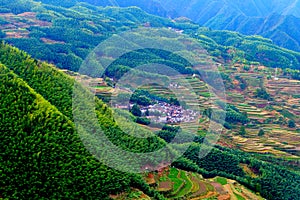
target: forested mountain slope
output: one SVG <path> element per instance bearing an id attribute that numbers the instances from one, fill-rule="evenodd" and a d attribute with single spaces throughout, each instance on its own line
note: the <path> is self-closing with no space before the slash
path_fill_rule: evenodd
<path id="1" fill-rule="evenodd" d="M 36 199 L 45 198 L 65 198 L 72 199 L 81 198 L 108 199 L 109 194 L 115 194 L 127 190 L 131 187 L 141 188 L 151 196 L 158 195 L 152 192 L 139 176 L 123 173 L 110 168 L 102 164 L 86 150 L 78 134 L 72 121 L 72 106 L 71 97 L 74 80 L 55 69 L 50 65 L 38 62 L 19 50 L 1 43 L 1 62 L 9 67 L 1 66 L 1 129 L 1 163 L 0 196 L 6 198 Z M 99 110 L 102 105 L 99 101 Z"/>
<path id="2" fill-rule="evenodd" d="M 25 198 L 83 198 L 106 199 L 111 194 L 127 191 L 131 187 L 139 188 L 147 194 L 156 198 L 163 198 L 145 183 L 139 175 L 128 174 L 111 169 L 102 164 L 87 152 L 75 129 L 72 120 L 71 92 L 73 88 L 74 80 L 60 72 L 51 66 L 33 59 L 23 52 L 2 43 L 0 50 L 1 72 L 1 116 L 1 144 L 2 148 L 1 177 L 1 188 L 0 192 L 2 197 Z M 261 161 L 250 154 L 218 146 L 210 152 L 207 157 L 199 159 L 198 155 L 201 139 L 198 138 L 197 142 L 192 145 L 185 154 L 183 158 L 176 161 L 173 165 L 179 168 L 200 173 L 206 177 L 224 176 L 228 178 L 234 179 L 260 193 L 265 197 L 271 199 L 295 199 L 300 195 L 299 183 L 300 179 L 297 173 L 275 165 Z M 145 140 L 129 137 L 121 132 L 114 124 L 110 109 L 97 99 L 96 111 L 99 115 L 99 122 L 108 128 L 105 132 L 111 140 L 115 140 L 115 144 L 124 147 L 132 147 L 132 151 L 139 152 L 152 151 L 164 144 L 161 139 L 153 137 Z M 259 172 L 259 176 L 253 177 L 243 171 L 241 164 L 253 167 Z"/>
<path id="3" fill-rule="evenodd" d="M 16 2 L 6 1 L 1 5 L 2 13 L 1 27 L 3 40 L 31 53 L 32 57 L 26 53 L 4 43 L 0 45 L 1 80 L 0 93 L 0 133 L 1 158 L 0 169 L 0 198 L 38 199 L 45 198 L 61 198 L 76 199 L 81 198 L 108 199 L 122 193 L 137 189 L 154 199 L 163 199 L 169 195 L 159 191 L 156 186 L 146 184 L 145 177 L 111 169 L 96 159 L 101 152 L 88 152 L 85 145 L 93 140 L 82 140 L 77 130 L 82 128 L 75 125 L 74 120 L 73 96 L 74 85 L 79 87 L 75 80 L 52 65 L 36 60 L 40 59 L 55 63 L 57 67 L 77 71 L 82 62 L 97 44 L 115 33 L 141 27 L 159 27 L 167 30 L 183 32 L 178 37 L 187 34 L 194 43 L 203 45 L 211 59 L 219 64 L 222 77 L 228 85 L 229 106 L 220 103 L 221 112 L 227 113 L 228 131 L 223 134 L 225 140 L 233 132 L 233 139 L 241 140 L 239 146 L 230 148 L 218 145 L 204 158 L 199 158 L 199 149 L 206 146 L 202 143 L 206 133 L 204 129 L 200 129 L 192 144 L 187 144 L 184 137 L 177 140 L 169 152 L 159 155 L 159 162 L 168 162 L 171 156 L 167 153 L 177 153 L 174 147 L 190 146 L 183 156 L 172 164 L 174 167 L 203 175 L 205 179 L 220 176 L 235 180 L 268 199 L 298 199 L 300 192 L 299 160 L 297 156 L 288 153 L 284 154 L 281 148 L 286 147 L 290 149 L 297 145 L 299 119 L 286 104 L 295 104 L 293 112 L 298 113 L 299 96 L 291 94 L 297 87 L 298 82 L 290 79 L 300 77 L 300 71 L 286 68 L 299 69 L 300 58 L 299 53 L 278 47 L 269 40 L 261 37 L 241 35 L 231 31 L 212 31 L 182 19 L 175 21 L 150 15 L 135 7 L 126 8 L 98 7 L 80 3 L 66 8 L 21 0 Z M 149 138 L 136 138 L 124 132 L 119 126 L 131 127 L 126 121 L 116 122 L 113 116 L 114 110 L 95 97 L 95 113 L 97 117 L 95 123 L 99 123 L 105 134 L 114 144 L 128 151 L 139 153 L 151 152 L 164 147 L 177 132 L 168 127 Z M 165 62 L 164 58 L 171 58 L 171 67 L 180 69 L 188 79 L 201 99 L 208 95 L 195 82 L 199 83 L 188 63 L 180 63 L 177 58 L 160 50 L 148 50 L 131 52 L 117 61 L 124 67 L 115 67 L 116 71 L 137 66 L 152 59 L 158 62 Z M 292 126 L 287 132 L 282 133 L 287 140 L 276 142 L 269 142 L 267 137 L 257 138 L 257 128 L 264 126 L 266 136 L 278 135 L 286 128 L 288 119 Z M 257 142 L 270 143 L 260 149 L 263 153 L 247 153 L 240 150 L 248 139 Z M 272 74 L 275 70 L 261 65 L 284 69 L 278 72 L 283 77 L 281 81 L 273 83 Z M 291 90 L 282 91 L 271 84 L 292 84 Z M 284 94 L 293 100 L 288 102 L 276 102 L 271 98 L 281 99 Z M 84 136 L 93 136 L 99 133 L 93 129 L 87 129 Z M 143 162 L 137 158 L 121 167 Z M 145 133 L 150 130 L 142 126 L 138 132 Z M 81 117 L 89 121 L 91 113 L 87 113 Z M 265 127 L 273 123 L 282 123 L 275 127 Z M 203 114 L 211 118 L 208 108 Z M 114 78 L 114 69 L 107 73 Z M 242 137 L 235 130 L 244 130 Z M 82 89 L 82 94 L 90 94 L 88 90 Z M 269 116 L 269 111 L 273 113 L 276 119 Z M 269 86 L 271 94 L 263 86 Z M 254 90 L 262 86 L 262 90 Z M 242 104 L 243 97 L 247 100 Z M 249 129 L 255 133 L 249 134 Z M 261 110 L 255 106 L 262 106 Z"/>
<path id="4" fill-rule="evenodd" d="M 129 6 L 138 6 L 150 13 L 165 17 L 169 16 L 173 18 L 184 16 L 189 18 L 203 26 L 209 27 L 213 29 L 222 30 L 228 30 L 237 31 L 243 34 L 250 35 L 257 34 L 272 39 L 277 45 L 294 50 L 298 51 L 300 50 L 299 39 L 299 32 L 292 27 L 298 27 L 300 22 L 300 6 L 298 1 L 290 0 L 284 1 L 276 0 L 272 1 L 264 0 L 259 0 L 251 1 L 252 0 L 241 1 L 229 0 L 231 1 L 219 0 L 215 1 L 201 0 L 193 1 L 189 0 L 185 1 L 175 1 L 171 0 L 167 1 L 122 1 L 124 0 L 108 1 L 78 0 L 76 2 L 87 2 L 95 5 L 108 6 L 120 6 L 124 7 Z M 65 6 L 69 7 L 75 4 L 75 1 L 66 1 Z M 54 0 L 45 0 L 42 2 L 54 4 L 58 2 Z"/>
<path id="5" fill-rule="evenodd" d="M 0 36 L 8 42 L 29 53 L 36 58 L 48 61 L 55 64 L 60 68 L 68 69 L 74 71 L 78 70 L 82 62 L 93 48 L 113 34 L 132 29 L 147 26 L 158 28 L 166 28 L 170 27 L 176 30 L 181 30 L 192 37 L 196 37 L 212 55 L 226 61 L 235 59 L 240 60 L 244 59 L 261 62 L 267 66 L 285 68 L 294 68 L 299 69 L 300 54 L 275 46 L 272 41 L 260 37 L 252 36 L 244 36 L 237 33 L 225 31 L 212 31 L 190 22 L 180 20 L 174 21 L 148 14 L 140 9 L 135 7 L 123 8 L 111 7 L 103 8 L 81 3 L 69 8 L 65 8 L 32 2 L 31 4 L 26 1 L 19 0 L 12 2 L 7 2 L 1 6 L 3 11 L 2 15 L 1 32 Z M 236 52 L 233 56 L 232 52 Z"/>
<path id="6" fill-rule="evenodd" d="M 130 187 L 130 178 L 99 163 L 91 156 L 87 153 L 75 131 L 74 126 L 71 121 L 40 95 L 35 92 L 29 85 L 12 72 L 8 70 L 5 66 L 1 65 L 1 137 L 1 177 L 0 181 L 1 187 L 0 191 L 1 197 L 28 199 L 36 198 L 66 198 L 93 197 L 105 200 L 112 191 L 123 191 L 126 187 Z M 94 190 L 89 188 L 103 188 L 100 190 Z M 111 178 L 117 178 L 113 182 Z M 111 176 L 107 175 L 111 172 Z"/>
<path id="7" fill-rule="evenodd" d="M 172 14 L 170 11 L 173 11 L 177 16 L 183 13 L 190 13 L 195 15 L 196 12 L 192 10 L 198 8 L 200 12 L 204 8 L 200 5 L 210 7 L 210 5 L 230 6 L 232 7 L 232 9 L 238 10 L 242 13 L 247 16 L 260 16 L 264 17 L 269 15 L 275 12 L 280 14 L 282 13 L 286 15 L 294 15 L 299 17 L 299 10 L 298 6 L 299 4 L 297 1 L 291 0 L 282 1 L 278 0 L 271 1 L 266 0 L 242 1 L 240 0 L 234 1 L 214 0 L 216 1 L 198 0 L 194 1 L 188 0 L 182 1 L 179 3 L 177 2 L 171 3 L 171 0 L 164 1 L 156 0 L 147 1 L 143 0 L 139 1 L 135 0 L 126 1 L 120 0 L 105 0 L 101 1 L 91 0 L 67 0 L 61 5 L 66 7 L 70 7 L 74 5 L 78 2 L 85 2 L 89 3 L 93 5 L 104 6 L 120 6 L 124 7 L 131 6 L 137 6 L 142 8 L 147 11 L 147 9 L 153 8 L 160 9 L 164 7 L 165 15 Z M 56 0 L 41 0 L 41 2 L 49 4 L 53 4 L 58 5 L 60 1 Z M 209 10 L 206 12 L 210 12 Z"/>

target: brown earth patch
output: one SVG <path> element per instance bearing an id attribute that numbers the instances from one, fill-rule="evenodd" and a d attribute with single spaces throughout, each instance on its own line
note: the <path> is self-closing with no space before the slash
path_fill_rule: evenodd
<path id="1" fill-rule="evenodd" d="M 190 199 L 193 200 L 199 200 L 209 198 L 215 196 L 217 196 L 217 193 L 215 192 L 209 191 L 206 195 L 194 198 Z"/>
<path id="2" fill-rule="evenodd" d="M 40 38 L 42 42 L 43 40 L 44 43 L 51 44 L 65 44 L 65 42 L 61 41 L 57 41 L 46 38 Z"/>
<path id="3" fill-rule="evenodd" d="M 259 174 L 259 171 L 251 168 L 246 164 L 240 164 L 241 168 L 242 167 L 244 172 L 254 178 L 257 178 Z"/>
<path id="4" fill-rule="evenodd" d="M 207 193 L 207 189 L 204 183 L 198 180 L 194 177 L 191 178 L 193 182 L 199 185 L 199 190 L 191 195 L 191 198 L 195 198 L 206 194 Z"/>
<path id="5" fill-rule="evenodd" d="M 35 18 L 36 17 L 36 13 L 32 12 L 25 12 L 17 15 L 21 17 L 31 18 Z"/>
<path id="6" fill-rule="evenodd" d="M 213 185 L 213 186 L 219 194 L 224 195 L 228 193 L 220 183 L 219 183 L 214 182 L 210 184 Z"/>
<path id="7" fill-rule="evenodd" d="M 168 181 L 164 181 L 159 183 L 158 191 L 168 191 L 172 190 L 172 182 Z"/>
<path id="8" fill-rule="evenodd" d="M 224 194 L 226 195 L 220 195 L 218 196 L 218 200 L 230 200 L 231 198 L 232 197 L 228 194 Z"/>

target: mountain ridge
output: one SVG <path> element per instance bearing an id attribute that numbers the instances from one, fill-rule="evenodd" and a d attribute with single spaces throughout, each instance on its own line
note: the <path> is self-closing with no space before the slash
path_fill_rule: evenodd
<path id="1" fill-rule="evenodd" d="M 159 191 L 168 181 L 168 176 L 160 177 L 157 181 L 158 185 L 147 184 L 145 180 L 152 177 L 149 173 L 135 175 L 110 168 L 96 159 L 103 154 L 109 154 L 94 145 L 90 152 L 85 145 L 98 144 L 91 140 L 100 133 L 92 127 L 94 123 L 99 123 L 105 134 L 114 144 L 128 151 L 139 153 L 151 152 L 164 146 L 172 135 L 176 135 L 176 128 L 164 126 L 162 132 L 155 133 L 151 138 L 136 138 L 126 133 L 119 127 L 120 123 L 126 127 L 132 126 L 124 120 L 116 122 L 112 112 L 117 112 L 96 97 L 93 111 L 98 118 L 90 120 L 93 112 L 81 114 L 82 122 L 91 122 L 84 133 L 85 138 L 81 138 L 77 131 L 87 127 L 75 126 L 74 115 L 82 107 L 73 104 L 73 95 L 74 85 L 78 86 L 74 78 L 67 75 L 54 66 L 38 60 L 42 58 L 58 65 L 58 67 L 76 71 L 81 63 L 96 45 L 106 39 L 110 35 L 137 28 L 161 28 L 172 32 L 179 41 L 184 34 L 191 37 L 190 41 L 201 44 L 207 51 L 207 56 L 217 65 L 228 92 L 228 105 L 221 101 L 214 106 L 216 110 L 227 115 L 226 131 L 222 132 L 220 144 L 225 146 L 216 145 L 205 158 L 199 158 L 199 151 L 206 144 L 202 144 L 207 130 L 207 121 L 216 120 L 208 108 L 203 108 L 203 118 L 195 139 L 182 157 L 170 165 L 189 172 L 180 172 L 180 179 L 190 183 L 187 173 L 192 176 L 192 172 L 210 179 L 220 176 L 235 180 L 268 199 L 296 199 L 300 194 L 299 162 L 297 148 L 298 131 L 299 96 L 292 93 L 299 86 L 300 73 L 299 68 L 300 54 L 274 45 L 271 40 L 257 36 L 247 36 L 231 31 L 216 31 L 201 27 L 184 19 L 171 20 L 150 15 L 135 7 L 123 8 L 97 7 L 81 3 L 65 8 L 37 3 L 33 9 L 21 6 L 24 1 L 19 1 L 21 7 L 11 7 L 15 2 L 7 2 L 1 9 L 6 10 L 5 20 L 12 24 L 17 20 L 16 27 L 20 26 L 20 19 L 26 26 L 37 19 L 46 21 L 46 27 L 32 26 L 19 30 L 29 38 L 4 38 L 4 40 L 32 53 L 32 57 L 28 54 L 4 42 L 0 44 L 0 81 L 0 104 L 1 116 L 0 120 L 1 144 L 3 148 L 0 157 L 4 162 L 0 162 L 0 198 L 67 198 L 72 199 L 81 198 L 110 199 L 137 189 L 154 199 L 164 199 L 170 195 Z M 205 91 L 206 85 L 187 63 L 169 53 L 156 49 L 153 54 L 149 49 L 145 51 L 131 52 L 120 59 L 116 68 L 110 71 L 110 78 L 103 77 L 105 87 L 114 89 L 114 73 L 152 61 L 165 64 L 169 58 L 172 67 L 179 69 L 192 86 L 202 103 L 212 96 Z M 158 155 L 158 164 L 169 161 L 169 154 L 176 152 L 176 147 L 181 148 L 186 145 L 184 138 L 179 138 L 168 152 Z M 180 197 L 189 196 L 190 185 L 182 185 Z M 151 92 L 155 91 L 161 95 L 168 92 L 150 86 Z M 130 166 L 120 155 L 119 160 L 124 168 Z M 160 168 L 153 172 L 159 177 L 164 170 Z M 82 97 L 90 93 L 88 89 L 82 89 Z M 151 158 L 146 158 L 142 162 L 152 165 Z M 125 110 L 123 112 L 132 119 L 137 118 Z M 142 125 L 139 130 L 143 133 L 149 131 Z M 203 62 L 200 67 L 205 67 L 212 63 Z M 208 70 L 208 74 L 215 78 L 214 72 Z M 142 161 L 131 159 L 133 165 Z M 221 189 L 216 183 L 212 190 Z M 139 37 L 144 34 L 141 30 Z M 176 30 L 182 33 L 175 34 Z M 155 38 L 159 44 L 159 38 Z"/>
<path id="2" fill-rule="evenodd" d="M 283 47 L 293 50 L 300 51 L 299 31 L 297 34 L 293 29 L 291 25 L 295 23 L 299 25 L 300 18 L 299 9 L 299 2 L 292 0 L 286 1 L 283 4 L 280 0 L 270 2 L 265 0 L 247 1 L 227 1 L 223 0 L 215 1 L 200 0 L 196 1 L 182 1 L 178 2 L 170 1 L 124 1 L 118 0 L 112 3 L 111 1 L 104 1 L 100 2 L 87 0 L 78 0 L 100 6 L 122 6 L 120 7 L 137 6 L 150 13 L 165 17 L 169 17 L 174 18 L 184 16 L 189 18 L 203 26 L 206 26 L 218 30 L 230 30 L 237 31 L 243 34 L 249 35 L 256 34 L 272 39 L 277 44 Z M 267 27 L 273 23 L 274 17 L 275 15 L 279 15 L 282 19 L 276 22 L 277 29 L 279 29 L 281 33 L 280 33 Z M 45 3 L 52 3 L 54 2 L 46 0 Z M 257 27 L 261 27 L 260 29 L 256 30 Z M 227 23 L 231 23 L 230 27 Z"/>
<path id="3" fill-rule="evenodd" d="M 227 51 L 232 48 L 241 51 L 244 57 L 257 61 L 270 60 L 275 62 L 264 62 L 263 64 L 273 67 L 291 68 L 300 69 L 299 63 L 300 57 L 298 52 L 293 52 L 286 49 L 280 49 L 275 45 L 269 43 L 271 42 L 263 43 L 267 40 L 262 39 L 260 44 L 253 43 L 248 47 L 241 48 L 238 42 L 233 43 L 229 42 L 217 44 L 209 43 L 202 37 L 193 34 L 199 30 L 200 35 L 213 36 L 209 33 L 210 29 L 204 28 L 188 21 L 179 19 L 176 21 L 150 15 L 136 7 L 122 8 L 107 7 L 107 8 L 91 6 L 91 5 L 79 3 L 69 9 L 47 5 L 39 5 L 31 12 L 36 15 L 35 19 L 29 19 L 25 16 L 14 15 L 8 13 L 3 15 L 6 19 L 6 23 L 16 23 L 15 29 L 4 29 L 4 40 L 26 51 L 30 54 L 39 59 L 54 63 L 60 68 L 69 69 L 75 71 L 79 69 L 81 63 L 93 48 L 106 39 L 112 34 L 131 30 L 129 29 L 147 26 L 158 28 L 170 28 L 176 30 L 183 31 L 184 33 L 203 41 L 203 47 L 212 52 L 218 57 L 225 60 L 231 57 Z M 254 49 L 258 49 L 258 45 L 264 45 L 264 50 L 271 51 L 278 51 L 278 56 L 274 57 L 269 54 L 264 54 L 256 55 Z M 228 38 L 230 40 L 249 42 L 248 38 L 259 38 L 255 36 L 244 36 L 238 33 L 239 37 Z M 31 20 L 42 20 L 37 23 L 44 23 L 47 25 L 39 27 L 30 25 L 27 29 L 28 24 L 32 23 Z M 231 31 L 211 31 L 219 34 L 217 38 L 237 34 L 227 34 Z M 13 21 L 18 20 L 24 20 L 26 26 L 20 30 L 17 23 Z M 122 22 L 116 20 L 117 17 L 122 17 Z M 96 19 L 96 23 L 90 23 Z M 287 51 L 290 56 L 286 56 Z M 282 60 L 277 58 L 282 56 Z M 5 9 L 9 9 L 8 5 Z M 265 58 L 260 56 L 267 56 Z"/>

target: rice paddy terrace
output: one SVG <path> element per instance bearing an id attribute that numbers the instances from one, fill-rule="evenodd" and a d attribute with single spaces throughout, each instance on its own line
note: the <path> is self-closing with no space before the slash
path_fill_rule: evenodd
<path id="1" fill-rule="evenodd" d="M 226 146 L 234 146 L 248 152 L 270 154 L 279 157 L 285 157 L 291 159 L 299 159 L 300 139 L 300 134 L 297 130 L 297 127 L 293 128 L 288 128 L 288 121 L 291 120 L 295 121 L 296 125 L 300 122 L 298 115 L 300 112 L 300 99 L 298 93 L 300 90 L 300 81 L 290 79 L 283 77 L 267 79 L 267 75 L 274 74 L 274 69 L 262 68 L 263 70 L 256 69 L 249 72 L 239 68 L 238 72 L 225 67 L 224 69 L 231 77 L 234 82 L 236 76 L 242 77 L 247 82 L 247 88 L 241 91 L 239 88 L 227 89 L 227 102 L 236 106 L 242 112 L 246 112 L 250 120 L 249 124 L 245 124 L 247 135 L 243 136 L 238 135 L 239 128 L 242 124 L 237 126 L 231 130 L 225 130 L 221 144 L 226 144 Z M 194 98 L 192 104 L 197 105 L 203 110 L 208 107 L 213 107 L 211 101 L 213 98 L 209 92 L 207 84 L 197 78 L 191 77 L 186 77 L 193 89 L 193 93 L 199 97 L 196 101 Z M 158 85 L 142 87 L 154 94 L 169 98 L 174 96 L 171 91 Z M 271 96 L 273 100 L 267 100 L 255 97 L 255 89 L 265 87 L 267 91 Z M 209 124 L 207 120 L 202 119 L 200 124 L 201 130 L 207 130 Z M 263 129 L 265 134 L 262 136 L 258 136 L 260 129 Z"/>
<path id="2" fill-rule="evenodd" d="M 284 157 L 290 159 L 299 159 L 300 139 L 300 134 L 298 130 L 299 118 L 300 97 L 298 94 L 300 90 L 300 81 L 294 80 L 279 73 L 278 76 L 273 76 L 278 70 L 263 67 L 260 71 L 258 67 L 252 66 L 249 72 L 238 68 L 238 73 L 234 70 L 227 69 L 233 79 L 237 76 L 241 77 L 247 82 L 247 87 L 244 91 L 239 88 L 229 89 L 228 96 L 228 102 L 233 104 L 242 112 L 246 112 L 251 122 L 245 125 L 247 134 L 241 137 L 238 133 L 239 129 L 238 128 L 227 131 L 223 139 L 229 141 L 237 147 L 245 151 L 258 153 L 275 155 L 277 157 Z M 255 97 L 255 90 L 258 88 L 265 88 L 272 98 L 272 99 L 267 100 Z M 287 125 L 290 120 L 294 121 L 296 126 L 291 128 Z M 263 136 L 258 136 L 258 134 L 261 129 L 265 132 Z"/>
<path id="3" fill-rule="evenodd" d="M 245 125 L 247 135 L 243 136 L 239 135 L 239 128 L 242 124 L 234 126 L 231 130 L 224 129 L 222 137 L 219 144 L 238 148 L 244 151 L 249 152 L 273 155 L 277 157 L 284 157 L 288 159 L 299 160 L 300 140 L 300 134 L 297 129 L 297 125 L 300 121 L 298 115 L 300 112 L 300 99 L 298 93 L 300 90 L 300 81 L 293 80 L 286 77 L 282 77 L 267 79 L 267 75 L 274 74 L 274 69 L 262 68 L 265 70 L 257 70 L 245 71 L 242 69 L 234 70 L 226 65 L 223 70 L 231 76 L 233 84 L 238 81 L 234 78 L 237 76 L 241 77 L 246 81 L 247 85 L 246 89 L 242 90 L 237 87 L 226 89 L 227 103 L 233 104 L 242 112 L 246 112 L 251 122 Z M 191 96 L 187 94 L 193 93 L 197 98 L 183 99 L 191 105 L 199 106 L 200 110 L 203 111 L 209 107 L 215 108 L 211 102 L 214 98 L 209 92 L 207 84 L 197 77 L 187 76 L 185 78 L 193 89 L 192 92 L 185 88 L 181 88 L 182 97 Z M 148 91 L 152 94 L 166 98 L 177 97 L 170 89 L 157 85 L 147 85 L 140 88 Z M 127 91 L 115 91 L 119 89 L 108 87 L 104 85 L 99 85 L 94 87 L 97 93 L 103 96 L 111 96 Z M 271 96 L 273 100 L 267 100 L 255 97 L 255 89 L 265 87 L 267 91 Z M 208 129 L 209 123 L 208 119 L 200 119 L 199 134 Z M 288 120 L 293 120 L 296 124 L 296 128 L 288 128 Z M 261 129 L 265 130 L 263 136 L 257 136 Z"/>
<path id="4" fill-rule="evenodd" d="M 197 78 L 189 77 L 185 77 L 185 81 L 187 81 L 187 84 L 194 90 L 190 92 L 189 88 L 185 88 L 179 85 L 178 87 L 180 91 L 181 94 L 180 94 L 183 100 L 184 101 L 190 105 L 197 106 L 198 106 L 203 109 L 209 105 L 209 99 L 211 98 L 211 94 L 210 94 L 208 89 L 207 84 Z M 143 86 L 142 89 L 144 89 L 148 91 L 153 94 L 166 98 L 172 98 L 170 97 L 176 98 L 176 95 L 170 90 L 165 88 L 160 85 L 150 85 L 146 86 Z M 191 92 L 196 98 L 187 99 L 186 97 L 190 97 Z"/>
<path id="5" fill-rule="evenodd" d="M 242 117 L 246 113 L 247 122 L 241 123 L 237 120 L 233 122 L 228 122 L 229 126 L 224 125 L 221 137 L 217 144 L 253 153 L 253 160 L 256 155 L 262 156 L 271 156 L 283 158 L 286 165 L 289 160 L 295 161 L 298 168 L 294 171 L 299 174 L 300 152 L 300 131 L 299 127 L 300 99 L 300 81 L 293 80 L 281 71 L 257 65 L 246 66 L 242 64 L 224 62 L 221 57 L 206 57 L 199 51 L 199 55 L 192 55 L 200 60 L 198 68 L 209 70 L 211 66 L 209 60 L 219 61 L 218 68 L 222 73 L 227 97 L 220 100 L 230 104 Z M 256 168 L 244 161 L 237 159 L 238 170 L 221 170 L 216 177 L 208 179 L 197 173 L 178 169 L 171 166 L 165 167 L 152 172 L 142 174 L 143 178 L 150 187 L 169 199 L 189 199 L 193 200 L 204 199 L 233 200 L 258 200 L 263 199 L 259 194 L 252 191 L 234 180 L 219 176 L 236 177 L 230 175 L 244 171 L 248 176 L 240 176 L 250 182 L 252 178 L 260 178 L 265 181 L 263 172 L 269 172 L 264 165 L 262 173 Z M 61 30 L 65 25 L 70 30 L 74 30 L 67 21 L 60 21 L 53 15 L 53 20 L 42 21 L 38 14 L 33 12 L 28 12 L 20 14 L 4 13 L 0 14 L 0 36 L 7 41 L 26 41 L 31 38 L 43 44 L 41 48 L 53 46 L 64 46 L 69 48 L 64 53 L 52 54 L 62 56 L 73 55 L 72 61 L 84 59 L 89 51 L 78 44 L 78 48 L 70 49 L 74 46 L 72 34 L 68 34 L 70 41 L 60 37 L 51 37 L 43 31 L 43 28 L 51 30 Z M 171 77 L 169 87 L 154 84 L 142 86 L 138 89 L 146 90 L 151 94 L 169 100 L 175 98 L 181 100 L 189 105 L 198 106 L 202 114 L 198 122 L 198 118 L 195 119 L 196 123 L 191 125 L 186 123 L 187 128 L 198 128 L 198 134 L 202 136 L 206 134 L 210 124 L 207 108 L 228 110 L 232 107 L 224 107 L 220 104 L 215 105 L 211 102 L 217 98 L 210 91 L 211 87 L 193 72 L 183 77 L 188 83 L 192 89 L 176 84 L 177 77 Z M 118 86 L 115 77 L 93 78 L 67 70 L 63 71 L 87 84 L 97 96 L 109 101 L 110 97 L 116 97 L 120 94 L 132 94 L 132 90 Z M 79 25 L 82 35 L 88 39 L 85 45 L 92 49 L 94 43 L 89 43 L 91 35 L 97 41 L 102 41 L 106 36 L 102 32 L 110 32 L 103 25 L 109 24 L 122 27 L 113 27 L 111 31 L 127 30 L 126 23 L 134 26 L 145 26 L 148 22 L 144 24 L 133 21 L 117 24 L 115 18 L 109 19 L 104 15 L 94 21 L 102 21 L 97 27 L 88 19 Z M 133 122 L 136 118 L 127 111 L 113 109 L 112 114 L 117 113 L 113 121 L 123 130 L 127 129 L 130 136 L 145 138 L 160 130 L 160 126 L 152 127 Z M 150 199 L 150 194 L 131 185 L 124 191 L 115 195 L 110 195 L 110 198 L 118 200 L 129 199 Z M 274 179 L 274 186 L 263 190 L 262 195 L 266 194 L 271 189 L 279 189 L 276 184 L 287 182 L 283 177 L 288 174 L 281 173 L 278 183 Z M 272 98 L 263 98 L 257 94 L 257 89 L 262 89 Z M 232 157 L 224 151 L 224 155 L 228 156 L 228 161 L 234 160 L 233 155 L 239 157 L 238 151 L 232 151 Z M 172 87 L 181 91 L 180 96 L 173 91 Z M 78 7 L 74 7 L 79 10 L 78 15 L 85 12 Z M 264 182 L 254 186 L 250 184 L 252 188 L 262 186 Z M 241 127 L 245 127 L 245 134 L 240 133 Z M 66 69 L 73 70 L 77 68 L 66 67 Z M 52 11 L 55 13 L 66 12 L 64 11 Z M 93 28 L 88 30 L 82 26 Z M 56 64 L 62 63 L 59 59 Z M 238 174 L 236 180 L 240 180 Z M 282 164 L 280 160 L 274 159 Z M 67 16 L 66 19 L 73 18 Z M 128 77 L 127 81 L 131 81 Z"/>
<path id="6" fill-rule="evenodd" d="M 157 172 L 149 173 L 145 175 L 145 179 L 149 185 L 155 188 L 162 193 L 169 199 L 189 199 L 193 200 L 204 199 L 209 199 L 228 200 L 232 199 L 236 200 L 245 199 L 258 200 L 262 199 L 262 198 L 248 189 L 243 186 L 239 184 L 235 181 L 221 177 L 217 177 L 212 179 L 204 179 L 201 175 L 196 173 L 188 172 L 170 167 L 172 168 L 165 168 Z"/>
<path id="7" fill-rule="evenodd" d="M 38 20 L 36 16 L 36 13 L 32 12 L 26 12 L 24 13 L 19 14 L 7 13 L 0 13 L 0 18 L 2 23 L 0 23 L 0 29 L 6 34 L 5 38 L 28 38 L 30 33 L 29 29 L 36 26 L 43 27 L 48 27 L 52 26 L 52 23 L 46 21 Z M 46 38 L 41 38 L 42 41 L 46 43 L 55 43 L 57 42 Z"/>

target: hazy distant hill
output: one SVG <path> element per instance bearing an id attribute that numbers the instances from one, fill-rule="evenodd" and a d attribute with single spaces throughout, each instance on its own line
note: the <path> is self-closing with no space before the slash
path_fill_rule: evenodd
<path id="1" fill-rule="evenodd" d="M 56 67 L 77 71 L 82 62 L 93 48 L 112 34 L 144 26 L 147 22 L 152 27 L 171 28 L 181 30 L 192 37 L 196 37 L 211 54 L 220 59 L 226 61 L 234 59 L 230 53 L 229 49 L 235 48 L 241 51 L 237 60 L 244 58 L 250 61 L 256 61 L 270 67 L 291 68 L 300 69 L 300 55 L 299 53 L 286 50 L 275 45 L 270 40 L 255 36 L 244 36 L 240 34 L 228 31 L 211 31 L 196 24 L 191 23 L 185 20 L 177 20 L 173 21 L 168 19 L 149 14 L 136 7 L 121 8 L 115 7 L 96 7 L 88 4 L 82 3 L 66 8 L 50 5 L 35 3 L 30 4 L 23 0 L 12 2 L 5 0 L 5 4 L 1 4 L 0 8 L 3 12 L 0 18 L 0 36 L 9 43 L 27 52 L 32 55 L 37 59 L 45 60 L 56 64 Z M 52 4 L 59 4 L 53 1 Z"/>
<path id="2" fill-rule="evenodd" d="M 181 16 L 185 16 L 202 25 L 215 29 L 221 29 L 238 31 L 244 34 L 250 35 L 257 34 L 271 39 L 278 45 L 294 50 L 300 51 L 300 31 L 297 30 L 300 24 L 300 2 L 293 0 L 288 0 L 284 1 L 278 0 L 213 0 L 215 1 L 207 0 L 151 0 L 132 0 L 128 1 L 120 0 L 106 0 L 102 1 L 90 0 L 78 0 L 70 1 L 70 0 L 64 3 L 70 5 L 77 1 L 84 1 L 96 5 L 107 6 L 137 6 L 150 13 L 173 18 Z M 56 3 L 58 0 L 42 0 L 42 2 L 49 3 Z"/>

